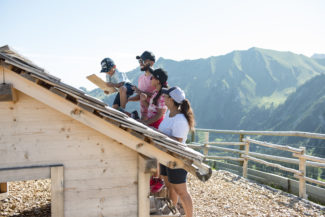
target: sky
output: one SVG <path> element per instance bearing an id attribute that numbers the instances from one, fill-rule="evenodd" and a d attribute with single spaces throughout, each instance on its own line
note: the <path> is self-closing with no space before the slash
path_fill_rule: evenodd
<path id="1" fill-rule="evenodd" d="M 152 51 L 157 59 L 161 57 L 176 60 L 207 58 L 211 56 L 223 55 L 236 50 L 246 50 L 252 47 L 256 47 L 281 51 L 288 51 L 309 56 L 315 53 L 325 53 L 325 0 L 192 0 L 55 0 L 0 0 L 0 46 L 7 45 L 51 74 L 62 79 L 62 81 L 77 88 L 82 86 L 90 90 L 96 87 L 86 80 L 86 76 L 95 73 L 103 77 L 99 72 L 101 60 L 106 57 L 112 58 L 120 71 L 130 71 L 139 66 L 135 56 L 146 50 Z"/>

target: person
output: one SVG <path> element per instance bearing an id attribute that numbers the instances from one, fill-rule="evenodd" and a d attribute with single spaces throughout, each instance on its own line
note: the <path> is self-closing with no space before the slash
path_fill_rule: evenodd
<path id="1" fill-rule="evenodd" d="M 147 125 L 153 127 L 157 129 L 164 118 L 167 108 L 165 105 L 164 98 L 161 93 L 162 89 L 167 87 L 167 83 L 168 75 L 166 71 L 161 68 L 156 69 L 154 70 L 150 68 L 151 69 L 149 69 L 152 75 L 151 78 L 151 83 L 155 88 L 155 90 L 148 104 L 148 97 L 145 93 L 141 93 L 140 98 L 141 101 L 148 109 L 147 113 L 146 118 L 143 119 L 142 122 Z"/>
<path id="2" fill-rule="evenodd" d="M 131 101 L 138 101 L 140 100 L 140 114 L 141 120 L 145 120 L 147 118 L 147 114 L 148 108 L 147 106 L 152 95 L 155 90 L 155 88 L 151 83 L 151 76 L 150 68 L 154 66 L 155 60 L 155 56 L 152 52 L 148 51 L 144 51 L 140 56 L 136 56 L 136 58 L 139 62 L 140 68 L 140 70 L 144 72 L 138 79 L 138 87 L 134 86 L 133 89 L 136 93 L 135 96 L 130 97 L 128 100 Z M 141 102 L 140 97 L 141 93 L 143 93 L 147 95 L 147 103 Z"/>
<path id="3" fill-rule="evenodd" d="M 106 83 L 108 87 L 112 87 L 118 90 L 118 93 L 115 98 L 112 107 L 119 110 L 124 111 L 125 107 L 126 107 L 127 99 L 134 93 L 133 86 L 130 82 L 125 73 L 121 72 L 118 71 L 114 62 L 112 59 L 107 57 L 108 58 L 104 58 L 101 62 L 101 66 L 102 68 L 100 72 L 102 73 L 106 73 Z"/>
<path id="4" fill-rule="evenodd" d="M 164 88 L 162 89 L 162 93 L 165 99 L 165 103 L 168 109 L 165 117 L 161 123 L 159 127 L 159 131 L 182 143 L 185 143 L 189 130 L 193 130 L 195 122 L 194 117 L 193 111 L 191 107 L 190 102 L 185 97 L 185 92 L 178 87 L 173 87 L 168 89 Z M 166 185 L 168 189 L 169 197 L 172 201 L 174 206 L 176 207 L 179 197 L 184 210 L 187 217 L 191 217 L 193 212 L 193 208 L 192 201 L 190 194 L 188 193 L 186 183 L 187 171 L 183 169 L 171 169 L 165 166 L 160 164 L 160 173 L 163 178 Z"/>
<path id="5" fill-rule="evenodd" d="M 148 103 L 148 97 L 145 93 L 141 93 L 140 98 L 144 106 L 148 108 L 147 114 L 145 118 L 141 121 L 145 124 L 158 129 L 158 128 L 164 117 L 165 113 L 167 109 L 164 102 L 164 98 L 161 93 L 162 87 L 167 88 L 167 83 L 168 75 L 166 71 L 160 68 L 155 70 L 149 68 L 151 75 L 151 84 L 156 88 Z M 164 182 L 158 176 L 160 171 L 158 171 L 150 178 L 150 189 L 152 193 L 156 193 L 160 191 L 164 186 Z"/>

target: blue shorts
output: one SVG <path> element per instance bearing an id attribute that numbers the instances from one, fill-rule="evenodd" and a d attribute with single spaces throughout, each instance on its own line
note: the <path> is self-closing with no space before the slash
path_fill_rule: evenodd
<path id="1" fill-rule="evenodd" d="M 132 94 L 133 96 L 134 90 L 132 88 L 132 84 L 130 83 L 126 83 L 122 86 L 126 87 L 127 91 L 126 94 L 128 99 Z M 113 104 L 113 105 L 118 104 L 116 105 L 120 106 L 120 93 L 118 93 L 115 98 Z"/>
<path id="2" fill-rule="evenodd" d="M 187 171 L 183 169 L 171 169 L 161 164 L 160 165 L 160 175 L 169 177 L 168 178 L 168 181 L 173 184 L 179 184 L 186 183 L 187 173 Z"/>

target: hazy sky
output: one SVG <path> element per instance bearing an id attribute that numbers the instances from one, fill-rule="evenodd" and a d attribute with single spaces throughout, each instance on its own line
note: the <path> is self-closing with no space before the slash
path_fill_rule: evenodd
<path id="1" fill-rule="evenodd" d="M 234 50 L 245 50 L 253 47 L 257 47 L 282 51 L 288 51 L 309 56 L 315 53 L 325 53 L 325 0 L 319 0 L 216 0 L 128 0 L 105 1 L 89 0 L 0 0 L 0 46 L 8 45 L 50 73 L 60 78 L 65 82 L 76 87 L 83 86 L 91 89 L 94 87 L 85 77 L 90 74 L 100 72 L 100 61 L 107 56 L 113 58 L 121 71 L 130 71 L 138 66 L 135 56 L 140 54 L 145 50 L 151 50 L 157 57 L 162 57 L 176 60 L 195 59 L 226 54 Z"/>

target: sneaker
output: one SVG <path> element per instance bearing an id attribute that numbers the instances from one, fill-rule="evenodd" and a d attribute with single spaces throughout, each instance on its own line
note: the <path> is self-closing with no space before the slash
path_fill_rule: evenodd
<path id="1" fill-rule="evenodd" d="M 139 119 L 139 116 L 137 111 L 135 109 L 132 113 L 131 111 L 131 118 L 135 119 L 135 120 Z"/>
<path id="2" fill-rule="evenodd" d="M 150 188 L 152 193 L 156 193 L 160 192 L 163 188 L 164 186 L 164 181 L 162 179 L 158 178 L 152 178 L 152 180 L 150 180 Z"/>

